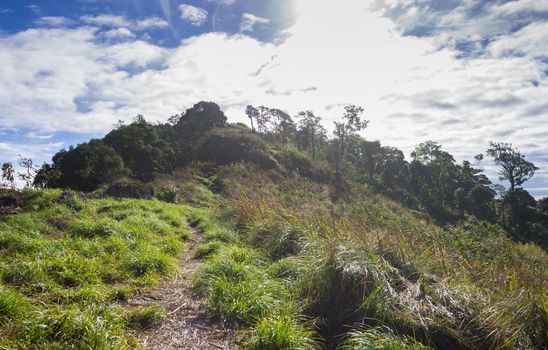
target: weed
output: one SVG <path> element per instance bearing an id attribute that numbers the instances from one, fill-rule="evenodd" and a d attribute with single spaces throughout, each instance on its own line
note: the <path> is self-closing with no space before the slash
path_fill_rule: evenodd
<path id="1" fill-rule="evenodd" d="M 6 323 L 10 322 L 17 317 L 20 317 L 22 313 L 25 310 L 27 302 L 14 291 L 4 286 L 0 286 L 0 327 Z"/>

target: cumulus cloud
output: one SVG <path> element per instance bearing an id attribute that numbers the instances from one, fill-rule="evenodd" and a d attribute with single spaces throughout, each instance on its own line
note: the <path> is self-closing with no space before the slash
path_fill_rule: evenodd
<path id="1" fill-rule="evenodd" d="M 181 4 L 178 8 L 180 12 L 180 16 L 183 20 L 196 27 L 200 26 L 207 21 L 208 13 L 205 9 L 185 4 Z"/>
<path id="2" fill-rule="evenodd" d="M 270 20 L 266 18 L 256 16 L 252 14 L 248 13 L 244 13 L 242 17 L 242 20 L 240 24 L 240 31 L 253 31 L 255 25 L 258 24 L 266 24 L 270 22 Z"/>

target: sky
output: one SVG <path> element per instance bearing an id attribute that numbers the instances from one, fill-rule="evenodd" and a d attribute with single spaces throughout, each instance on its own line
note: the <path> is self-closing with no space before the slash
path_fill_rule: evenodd
<path id="1" fill-rule="evenodd" d="M 510 142 L 541 169 L 524 185 L 536 198 L 548 195 L 548 0 L 134 0 L 0 0 L 0 161 L 16 160 L 17 155 L 30 156 L 38 163 L 49 160 L 57 150 L 105 135 L 119 120 L 129 121 L 140 113 L 150 121 L 163 121 L 202 100 L 218 102 L 231 122 L 249 122 L 243 110 L 249 104 L 280 108 L 293 115 L 302 110 L 312 110 L 323 118 L 328 130 L 342 114 L 344 104 L 363 105 L 369 124 L 362 136 L 403 150 L 407 157 L 416 145 L 427 140 L 437 141 L 460 162 L 486 150 L 490 141 Z M 497 181 L 496 168 L 486 161 L 483 166 L 493 181 Z"/>

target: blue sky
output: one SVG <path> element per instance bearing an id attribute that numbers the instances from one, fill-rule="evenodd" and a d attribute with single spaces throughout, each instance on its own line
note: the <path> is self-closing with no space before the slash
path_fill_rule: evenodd
<path id="1" fill-rule="evenodd" d="M 340 114 L 344 104 L 353 103 L 363 105 L 371 122 L 363 136 L 403 149 L 407 155 L 420 142 L 430 139 L 438 141 L 461 162 L 486 149 L 490 140 L 511 142 L 541 168 L 526 187 L 537 197 L 548 194 L 548 0 L 337 0 L 70 0 L 0 0 L 0 160 L 13 160 L 19 154 L 30 156 L 39 162 L 48 161 L 57 149 L 104 135 L 119 120 L 129 120 L 140 113 L 152 121 L 164 121 L 200 100 L 211 100 L 220 104 L 232 121 L 247 121 L 243 111 L 247 104 L 266 105 L 284 109 L 292 114 L 304 109 L 312 109 L 323 117 L 328 128 Z M 495 167 L 485 162 L 486 172 L 495 180 Z"/>

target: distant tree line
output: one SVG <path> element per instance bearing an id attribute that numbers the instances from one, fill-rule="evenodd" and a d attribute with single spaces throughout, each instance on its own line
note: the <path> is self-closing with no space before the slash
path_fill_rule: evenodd
<path id="1" fill-rule="evenodd" d="M 548 198 L 537 201 L 521 186 L 539 169 L 509 143 L 491 142 L 486 152 L 500 168 L 500 180 L 508 181 L 510 187 L 497 198 L 494 184 L 484 174 L 480 165 L 484 158 L 483 154 L 476 155 L 473 162 L 464 160 L 461 165 L 435 141 L 427 141 L 419 144 L 411 154 L 411 160 L 407 162 L 402 151 L 362 137 L 359 132 L 368 127 L 368 121 L 362 118 L 364 111 L 362 107 L 351 105 L 346 106 L 339 120 L 335 121 L 333 136 L 329 137 L 320 117 L 309 111 L 303 111 L 292 117 L 281 109 L 248 105 L 245 112 L 250 121 L 251 129 L 243 125 L 231 125 L 217 104 L 202 101 L 180 114 L 170 117 L 167 123 L 152 124 L 139 114 L 131 124 L 120 123 L 102 139 L 96 139 L 60 151 L 53 156 L 51 164 L 45 164 L 38 170 L 27 159 L 26 171 L 18 175 L 22 180 L 37 187 L 55 187 L 89 191 L 124 177 L 146 182 L 200 158 L 217 159 L 210 153 L 230 153 L 235 144 L 246 144 L 244 148 L 237 148 L 235 152 L 258 147 L 254 137 L 272 145 L 291 146 L 308 155 L 313 163 L 327 164 L 330 168 L 334 201 L 349 194 L 349 184 L 361 184 L 398 201 L 413 209 L 425 211 L 440 224 L 453 224 L 469 215 L 503 226 L 514 238 L 526 241 L 535 241 L 546 247 L 548 234 Z M 204 147 L 210 135 L 217 130 L 226 130 L 239 129 L 240 137 L 233 136 L 230 144 L 210 142 Z M 4 183 L 14 183 L 14 172 L 10 162 L 2 165 L 2 179 Z"/>

